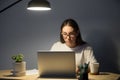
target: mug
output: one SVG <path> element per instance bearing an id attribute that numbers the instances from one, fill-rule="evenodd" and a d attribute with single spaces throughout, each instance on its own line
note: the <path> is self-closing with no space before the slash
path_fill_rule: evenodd
<path id="1" fill-rule="evenodd" d="M 99 63 L 97 62 L 95 63 L 90 63 L 90 74 L 94 74 L 95 75 L 99 74 Z"/>

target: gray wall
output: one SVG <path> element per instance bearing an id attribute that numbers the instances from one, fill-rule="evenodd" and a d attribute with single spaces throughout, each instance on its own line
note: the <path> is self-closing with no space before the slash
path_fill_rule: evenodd
<path id="1" fill-rule="evenodd" d="M 59 40 L 59 32 L 60 26 L 64 19 L 68 18 L 72 18 L 76 20 L 78 23 L 80 27 L 83 39 L 88 42 L 93 46 L 97 60 L 100 62 L 100 71 L 104 71 L 115 72 L 120 73 L 120 1 L 118 0 L 48 0 L 51 4 L 52 9 L 51 11 L 37 12 L 33 11 L 29 11 L 26 9 L 27 5 L 27 3 L 31 0 L 23 0 L 23 1 L 0 14 L 0 70 L 3 69 L 11 69 L 12 67 L 12 63 L 11 56 L 18 53 L 23 53 L 25 56 L 25 60 L 27 63 L 27 69 L 30 69 L 37 68 L 37 50 L 49 50 L 53 43 Z M 9 4 L 13 2 L 13 0 L 0 0 L 0 9 L 4 8 L 5 7 Z"/>

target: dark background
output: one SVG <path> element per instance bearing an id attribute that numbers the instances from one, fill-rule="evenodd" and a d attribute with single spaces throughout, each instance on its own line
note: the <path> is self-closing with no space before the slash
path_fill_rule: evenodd
<path id="1" fill-rule="evenodd" d="M 11 56 L 15 54 L 22 53 L 24 54 L 25 58 L 24 60 L 27 62 L 27 69 L 32 69 L 37 68 L 37 50 L 49 50 L 54 42 L 58 41 L 59 39 L 59 32 L 61 23 L 67 18 L 71 18 L 75 19 L 78 23 L 80 27 L 81 32 L 83 39 L 93 46 L 94 50 L 94 53 L 97 59 L 100 64 L 100 71 L 104 71 L 120 73 L 120 0 L 48 0 L 51 4 L 52 10 L 50 11 L 42 11 L 44 12 L 38 11 L 39 12 L 33 11 L 29 11 L 26 9 L 27 5 L 30 0 L 24 0 L 7 10 L 0 14 L 0 70 L 5 69 L 11 69 L 12 67 L 12 63 Z M 7 6 L 8 5 L 14 2 L 16 0 L 0 0 L 0 10 Z"/>

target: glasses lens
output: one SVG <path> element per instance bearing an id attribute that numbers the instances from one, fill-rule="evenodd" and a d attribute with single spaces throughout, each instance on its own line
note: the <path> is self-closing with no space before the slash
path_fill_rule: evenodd
<path id="1" fill-rule="evenodd" d="M 67 37 L 67 36 L 71 37 L 75 37 L 75 33 L 71 33 L 67 34 L 68 33 L 62 33 L 63 37 Z"/>

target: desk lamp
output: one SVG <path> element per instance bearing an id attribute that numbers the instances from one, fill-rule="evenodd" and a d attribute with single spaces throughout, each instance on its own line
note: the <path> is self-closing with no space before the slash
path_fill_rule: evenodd
<path id="1" fill-rule="evenodd" d="M 28 9 L 29 10 L 38 10 L 36 11 L 43 10 L 51 10 L 50 3 L 46 0 L 31 0 L 28 4 L 27 10 Z M 9 8 L 13 6 L 23 0 L 17 0 L 17 1 L 11 4 L 4 8 L 5 9 L 0 10 L 0 14 L 1 13 Z"/>

